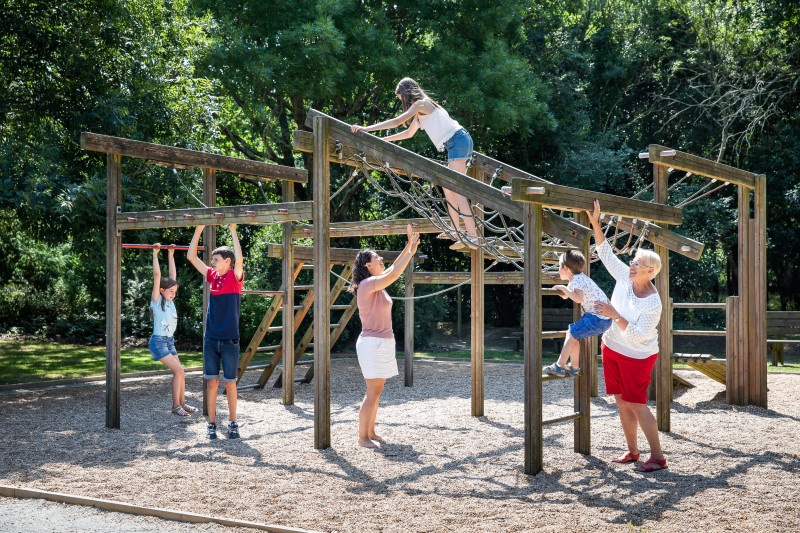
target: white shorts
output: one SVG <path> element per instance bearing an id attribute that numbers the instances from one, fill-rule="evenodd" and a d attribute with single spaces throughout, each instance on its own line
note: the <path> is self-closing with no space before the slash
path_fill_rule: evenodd
<path id="1" fill-rule="evenodd" d="M 364 337 L 360 335 L 356 343 L 356 348 L 358 359 L 363 375 L 365 379 L 371 379 L 388 378 L 399 375 L 395 349 L 395 338 Z"/>

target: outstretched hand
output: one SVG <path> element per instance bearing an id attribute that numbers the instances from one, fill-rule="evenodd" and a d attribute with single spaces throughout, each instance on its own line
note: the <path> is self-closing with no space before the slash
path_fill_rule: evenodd
<path id="1" fill-rule="evenodd" d="M 353 133 L 357 133 L 360 131 L 366 131 L 366 127 L 365 126 L 355 125 L 351 125 L 351 132 Z"/>
<path id="2" fill-rule="evenodd" d="M 419 245 L 420 235 L 418 232 L 413 231 L 411 224 L 407 224 L 407 233 L 409 245 L 412 247 L 412 254 L 416 251 L 417 246 Z"/>
<path id="3" fill-rule="evenodd" d="M 599 200 L 595 199 L 594 202 L 594 206 L 593 211 L 586 211 L 587 214 L 591 223 L 599 225 L 599 219 L 601 214 Z"/>

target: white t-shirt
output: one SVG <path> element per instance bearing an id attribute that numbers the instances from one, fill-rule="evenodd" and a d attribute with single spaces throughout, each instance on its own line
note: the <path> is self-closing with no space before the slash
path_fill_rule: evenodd
<path id="1" fill-rule="evenodd" d="M 607 303 L 609 300 L 605 294 L 593 280 L 583 273 L 577 273 L 566 287 L 571 290 L 581 290 L 583 293 L 583 299 L 581 305 L 583 313 L 589 313 L 597 315 L 599 319 L 611 319 L 597 314 L 594 307 L 596 302 Z"/>

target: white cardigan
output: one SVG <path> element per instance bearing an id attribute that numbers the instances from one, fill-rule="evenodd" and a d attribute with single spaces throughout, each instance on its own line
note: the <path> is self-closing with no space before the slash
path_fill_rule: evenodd
<path id="1" fill-rule="evenodd" d="M 629 266 L 622 262 L 614 253 L 608 241 L 604 240 L 596 249 L 598 255 L 608 272 L 617 280 L 610 303 L 628 323 L 627 328 L 623 331 L 617 323 L 613 323 L 610 329 L 601 338 L 607 347 L 623 355 L 637 359 L 644 359 L 658 353 L 658 340 L 657 325 L 660 319 L 662 306 L 659 295 L 655 293 L 643 298 L 637 297 L 633 291 L 633 283 L 629 276 L 630 271 Z"/>

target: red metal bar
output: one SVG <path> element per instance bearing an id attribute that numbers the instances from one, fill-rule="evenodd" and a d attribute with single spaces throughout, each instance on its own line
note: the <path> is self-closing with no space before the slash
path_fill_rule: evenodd
<path id="1" fill-rule="evenodd" d="M 155 248 L 155 245 L 149 244 L 122 244 L 122 248 L 139 249 L 151 249 Z M 189 248 L 188 246 L 168 245 L 161 245 L 161 248 L 166 249 L 171 249 L 187 251 Z M 205 247 L 199 246 L 197 249 L 201 251 L 205 250 Z"/>
<path id="2" fill-rule="evenodd" d="M 282 295 L 285 293 L 282 291 L 270 291 L 248 290 L 243 290 L 242 289 L 241 294 L 247 294 L 270 295 Z"/>

